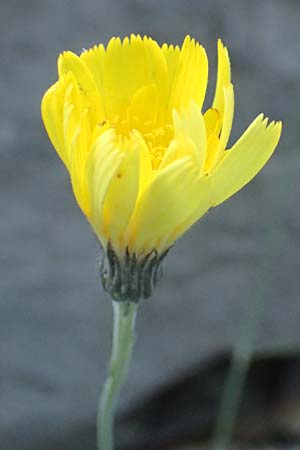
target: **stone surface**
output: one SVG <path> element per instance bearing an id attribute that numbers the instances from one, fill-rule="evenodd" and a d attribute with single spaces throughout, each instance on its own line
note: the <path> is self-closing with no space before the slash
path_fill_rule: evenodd
<path id="1" fill-rule="evenodd" d="M 97 271 L 98 245 L 74 201 L 67 176 L 43 130 L 40 118 L 40 100 L 43 92 L 56 78 L 56 56 L 64 48 L 79 52 L 97 42 L 108 40 L 110 36 L 132 33 L 150 34 L 161 42 L 165 40 L 179 43 L 187 32 L 205 44 L 210 57 L 212 80 L 215 76 L 216 40 L 220 35 L 230 48 L 237 101 L 233 138 L 237 137 L 253 117 L 262 111 L 274 119 L 284 119 L 284 132 L 279 149 L 269 165 L 252 184 L 234 198 L 210 213 L 179 242 L 168 256 L 165 266 L 165 277 L 152 299 L 143 305 L 138 322 L 138 340 L 128 382 L 122 400 L 123 408 L 191 364 L 237 340 L 252 304 L 264 299 L 265 305 L 261 330 L 257 344 L 259 348 L 300 347 L 299 273 L 300 213 L 298 202 L 300 183 L 299 129 L 300 67 L 299 30 L 300 8 L 297 0 L 234 1 L 230 3 L 214 0 L 209 2 L 187 1 L 95 0 L 51 0 L 5 1 L 0 2 L 1 56 L 0 91 L 0 190 L 2 217 L 0 223 L 1 251 L 0 354 L 0 424 L 1 450 L 31 450 L 45 448 L 45 442 L 52 443 L 50 448 L 60 450 L 66 437 L 93 427 L 100 385 L 103 381 L 110 347 L 111 307 L 100 287 Z M 87 450 L 89 441 L 75 440 L 70 448 Z"/>

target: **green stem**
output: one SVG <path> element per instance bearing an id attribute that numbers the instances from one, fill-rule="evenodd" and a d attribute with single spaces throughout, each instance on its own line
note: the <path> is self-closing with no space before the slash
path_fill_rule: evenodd
<path id="1" fill-rule="evenodd" d="M 229 447 L 235 423 L 239 409 L 248 371 L 250 366 L 255 346 L 255 341 L 260 322 L 266 303 L 267 294 L 264 284 L 258 284 L 258 288 L 254 292 L 254 296 L 251 296 L 245 319 L 241 321 L 241 329 L 232 350 L 231 363 L 228 373 L 223 394 L 214 432 L 213 433 L 212 450 L 227 450 Z M 263 264 L 261 267 L 262 273 L 267 270 Z M 263 279 L 265 283 L 265 277 Z"/>
<path id="2" fill-rule="evenodd" d="M 233 351 L 231 365 L 225 387 L 214 434 L 214 438 L 212 448 L 214 450 L 225 450 L 229 448 L 232 433 L 243 391 L 248 370 L 251 362 L 252 350 L 250 347 L 247 349 L 240 347 L 236 347 Z"/>
<path id="3" fill-rule="evenodd" d="M 113 425 L 114 415 L 117 398 L 127 373 L 131 357 L 134 342 L 135 332 L 135 321 L 138 304 L 130 302 L 119 302 L 113 301 L 114 322 L 112 351 L 107 378 L 104 385 L 100 399 L 97 420 L 97 440 L 98 450 L 114 450 L 113 429 Z"/>

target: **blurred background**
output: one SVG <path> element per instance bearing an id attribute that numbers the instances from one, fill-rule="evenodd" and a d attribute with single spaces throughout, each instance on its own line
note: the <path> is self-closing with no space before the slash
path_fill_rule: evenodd
<path id="1" fill-rule="evenodd" d="M 99 249 L 97 242 L 75 203 L 67 174 L 46 136 L 40 118 L 40 101 L 44 91 L 57 79 L 56 60 L 60 50 L 69 49 L 78 53 L 96 43 L 107 42 L 112 35 L 148 34 L 160 42 L 181 43 L 186 34 L 192 35 L 206 47 L 210 62 L 210 85 L 206 106 L 211 101 L 216 75 L 216 43 L 219 36 L 229 48 L 236 95 L 236 110 L 231 143 L 235 140 L 255 116 L 262 112 L 273 119 L 283 119 L 284 127 L 281 142 L 269 164 L 249 186 L 203 218 L 173 248 L 165 263 L 165 276 L 153 298 L 142 305 L 137 325 L 138 338 L 128 380 L 122 394 L 117 431 L 118 448 L 123 450 L 174 449 L 188 444 L 199 445 L 208 441 L 228 364 L 228 353 L 248 327 L 251 315 L 260 303 L 261 318 L 255 343 L 255 357 L 235 431 L 238 449 L 255 442 L 255 449 L 265 445 L 299 445 L 300 439 L 300 288 L 300 210 L 299 206 L 300 174 L 299 112 L 300 108 L 300 4 L 298 0 L 167 1 L 125 0 L 0 0 L 1 67 L 0 72 L 0 191 L 2 210 L 0 224 L 1 246 L 0 352 L 0 450 L 95 450 L 95 417 L 100 388 L 103 382 L 110 350 L 112 317 L 110 301 L 101 289 L 97 268 Z"/>

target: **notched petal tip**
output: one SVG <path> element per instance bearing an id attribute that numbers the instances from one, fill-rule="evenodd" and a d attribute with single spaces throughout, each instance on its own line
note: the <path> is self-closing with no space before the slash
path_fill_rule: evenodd
<path id="1" fill-rule="evenodd" d="M 222 43 L 221 39 L 218 39 L 217 52 L 218 56 L 217 80 L 216 85 L 215 94 L 213 102 L 213 107 L 217 109 L 222 113 L 223 113 L 224 108 L 223 87 L 229 85 L 231 82 L 231 71 L 230 60 L 227 48 Z"/>
<path id="2" fill-rule="evenodd" d="M 228 54 L 228 50 L 227 47 L 223 42 L 221 38 L 218 38 L 217 44 L 218 50 L 222 51 L 226 51 Z"/>
<path id="3" fill-rule="evenodd" d="M 231 149 L 227 150 L 225 155 L 210 175 L 212 180 L 211 188 L 212 190 L 212 206 L 218 205 L 233 195 L 251 181 L 255 176 L 264 166 L 272 155 L 279 141 L 281 133 L 281 122 L 272 122 L 268 124 L 268 119 L 261 113 L 250 125 L 241 137 Z"/>
<path id="4" fill-rule="evenodd" d="M 58 73 L 60 77 L 71 71 L 70 69 L 68 70 L 67 68 L 68 66 L 79 58 L 76 54 L 70 51 L 65 51 L 61 53 L 60 53 L 57 61 Z"/>
<path id="5" fill-rule="evenodd" d="M 283 125 L 282 121 L 279 121 L 275 122 L 275 128 L 276 128 L 278 133 L 281 135 Z"/>

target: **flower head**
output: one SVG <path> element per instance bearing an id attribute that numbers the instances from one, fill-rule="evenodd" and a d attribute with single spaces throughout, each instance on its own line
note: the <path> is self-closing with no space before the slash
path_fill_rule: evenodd
<path id="1" fill-rule="evenodd" d="M 67 167 L 76 199 L 99 239 L 104 249 L 111 248 L 120 261 L 127 254 L 139 259 L 151 254 L 162 255 L 173 243 L 182 234 L 210 208 L 223 202 L 249 182 L 261 169 L 274 151 L 281 133 L 281 122 L 270 122 L 260 114 L 231 148 L 226 149 L 231 129 L 234 109 L 234 97 L 228 52 L 222 43 L 218 41 L 218 73 L 214 99 L 211 107 L 203 115 L 202 110 L 208 79 L 208 63 L 205 49 L 187 35 L 181 47 L 164 44 L 160 46 L 150 38 L 131 35 L 123 40 L 112 38 L 106 48 L 102 45 L 96 46 L 78 56 L 71 52 L 65 52 L 58 57 L 59 80 L 45 93 L 42 102 L 42 116 L 49 136 L 57 152 Z"/>

